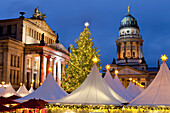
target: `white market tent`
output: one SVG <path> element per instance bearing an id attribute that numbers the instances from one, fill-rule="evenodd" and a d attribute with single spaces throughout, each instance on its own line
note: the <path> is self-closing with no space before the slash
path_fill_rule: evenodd
<path id="1" fill-rule="evenodd" d="M 98 69 L 97 68 L 96 64 L 94 64 L 92 69 L 90 73 L 83 83 L 74 91 L 70 94 L 65 97 L 64 97 L 61 99 L 56 101 L 56 103 L 65 104 L 74 104 L 93 105 L 91 104 L 96 105 L 121 105 L 121 103 L 127 103 L 127 101 L 122 98 L 109 87 L 102 77 Z"/>
<path id="2" fill-rule="evenodd" d="M 29 94 L 29 92 L 26 88 L 24 84 L 21 86 L 20 87 L 17 92 L 18 95 L 22 97 L 23 97 Z"/>
<path id="3" fill-rule="evenodd" d="M 134 85 L 131 81 L 129 84 L 129 85 L 126 90 L 131 94 L 134 98 L 140 94 L 140 92 L 136 89 L 135 84 Z"/>
<path id="4" fill-rule="evenodd" d="M 164 60 L 156 76 L 149 86 L 138 96 L 129 104 L 132 105 L 152 105 L 150 106 L 155 105 L 168 105 L 169 107 L 170 103 L 170 77 L 169 68 L 168 68 L 166 63 Z"/>
<path id="5" fill-rule="evenodd" d="M 29 93 L 35 92 L 34 91 L 33 87 L 32 85 L 29 91 Z"/>
<path id="6" fill-rule="evenodd" d="M 0 88 L 0 93 L 4 90 L 5 90 L 4 86 L 2 85 Z"/>
<path id="7" fill-rule="evenodd" d="M 7 97 L 14 96 L 12 95 L 17 95 L 18 97 L 18 95 L 14 89 L 13 88 L 11 84 L 12 83 L 9 83 L 5 90 L 3 90 L 0 94 L 0 96 Z"/>
<path id="8" fill-rule="evenodd" d="M 140 86 L 136 84 L 135 87 L 140 93 L 144 90 L 144 89 L 140 87 Z"/>
<path id="9" fill-rule="evenodd" d="M 56 82 L 53 77 L 51 72 L 50 72 L 47 77 L 45 81 L 43 83 L 38 89 L 26 96 L 16 100 L 19 101 L 26 101 L 30 99 L 40 99 L 44 100 L 48 102 L 54 102 L 52 101 L 57 100 L 67 95 L 67 94 Z"/>
<path id="10" fill-rule="evenodd" d="M 104 77 L 104 79 L 106 82 L 110 87 L 111 88 L 113 88 L 111 89 L 117 93 L 117 94 L 123 98 L 128 101 L 131 101 L 134 97 L 129 93 L 127 91 L 122 84 L 119 79 L 117 75 L 116 74 L 114 79 L 113 79 L 108 69 Z"/>

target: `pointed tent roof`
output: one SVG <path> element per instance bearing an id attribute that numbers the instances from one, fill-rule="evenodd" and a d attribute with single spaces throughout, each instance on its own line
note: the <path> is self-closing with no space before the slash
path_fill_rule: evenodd
<path id="1" fill-rule="evenodd" d="M 137 91 L 141 93 L 144 89 L 140 87 L 140 86 L 136 84 L 135 87 L 137 90 Z"/>
<path id="2" fill-rule="evenodd" d="M 33 87 L 32 86 L 29 91 L 29 93 L 35 92 L 34 91 Z"/>
<path id="3" fill-rule="evenodd" d="M 61 99 L 56 101 L 56 103 L 69 104 L 95 104 L 95 105 L 100 104 L 111 105 L 109 104 L 116 105 L 121 105 L 121 103 L 126 103 L 127 101 L 122 98 L 109 87 L 100 74 L 98 69 L 97 68 L 96 64 L 94 64 L 90 73 L 83 83 L 74 91 L 72 93 Z"/>
<path id="4" fill-rule="evenodd" d="M 18 101 L 27 101 L 27 100 L 35 98 L 36 99 L 40 99 L 44 100 L 48 102 L 53 102 L 53 101 L 61 98 L 67 95 L 67 94 L 56 82 L 53 77 L 51 72 L 50 72 L 47 77 L 46 79 L 40 87 L 36 90 L 30 94 L 24 97 L 17 100 Z"/>
<path id="5" fill-rule="evenodd" d="M 111 88 L 113 88 L 111 89 L 117 93 L 117 94 L 123 98 L 128 101 L 131 101 L 134 97 L 130 94 L 129 94 L 120 81 L 117 75 L 116 75 L 114 79 L 112 77 L 108 69 L 104 77 L 104 79 L 106 82 L 110 87 Z"/>
<path id="6" fill-rule="evenodd" d="M 165 61 L 164 61 L 161 66 L 159 71 L 158 72 L 156 76 L 149 86 L 138 96 L 129 104 L 132 105 L 170 105 L 170 76 L 169 70 Z"/>
<path id="7" fill-rule="evenodd" d="M 5 90 L 4 86 L 2 85 L 0 88 L 0 93 L 4 90 Z"/>
<path id="8" fill-rule="evenodd" d="M 29 94 L 29 92 L 26 88 L 24 84 L 21 86 L 20 87 L 17 92 L 18 95 L 22 97 L 23 97 Z"/>
<path id="9" fill-rule="evenodd" d="M 134 98 L 140 94 L 140 93 L 135 87 L 135 83 L 134 85 L 131 81 L 130 83 L 126 90 L 131 94 Z"/>
<path id="10" fill-rule="evenodd" d="M 5 90 L 3 90 L 0 94 L 0 96 L 7 97 L 9 97 L 13 95 L 18 95 L 14 89 L 13 88 L 10 82 L 9 83 Z"/>

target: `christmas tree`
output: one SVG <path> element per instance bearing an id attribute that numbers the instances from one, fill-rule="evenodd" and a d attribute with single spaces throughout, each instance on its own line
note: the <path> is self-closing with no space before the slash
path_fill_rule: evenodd
<path id="1" fill-rule="evenodd" d="M 99 52 L 98 48 L 93 47 L 94 43 L 92 42 L 92 38 L 90 38 L 91 34 L 88 28 L 87 28 L 89 24 L 86 21 L 85 26 L 86 26 L 83 32 L 80 33 L 80 36 L 75 42 L 77 46 L 75 48 L 72 44 L 70 47 L 71 52 L 70 55 L 70 61 L 67 62 L 67 67 L 65 69 L 66 75 L 62 74 L 62 80 L 61 84 L 62 88 L 68 92 L 72 92 L 73 91 L 81 85 L 90 72 L 93 65 L 92 58 L 97 57 L 98 59 L 100 55 L 98 54 Z M 97 64 L 100 70 L 101 68 L 100 64 L 100 60 Z"/>

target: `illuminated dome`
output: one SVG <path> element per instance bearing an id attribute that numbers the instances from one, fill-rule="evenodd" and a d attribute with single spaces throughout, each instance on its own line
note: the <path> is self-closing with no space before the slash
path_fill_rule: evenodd
<path id="1" fill-rule="evenodd" d="M 128 13 L 121 21 L 121 25 L 119 29 L 127 27 L 132 27 L 140 29 L 139 28 L 136 20 L 128 11 Z"/>

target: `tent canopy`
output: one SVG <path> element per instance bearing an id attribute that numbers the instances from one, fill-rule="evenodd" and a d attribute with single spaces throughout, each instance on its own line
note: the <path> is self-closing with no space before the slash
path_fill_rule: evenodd
<path id="1" fill-rule="evenodd" d="M 122 98 L 109 87 L 102 77 L 97 68 L 96 64 L 94 64 L 92 69 L 89 75 L 81 85 L 74 91 L 70 94 L 57 101 L 56 102 L 56 103 L 67 104 L 84 104 L 84 105 L 88 104 L 92 104 L 96 105 L 101 104 L 108 105 L 112 104 L 113 105 L 121 105 L 121 103 L 127 103 L 127 101 Z"/>
<path id="2" fill-rule="evenodd" d="M 167 66 L 166 62 L 164 61 L 161 66 L 159 71 L 154 79 L 148 87 L 138 96 L 129 104 L 131 105 L 168 105 L 169 107 L 170 103 L 170 77 L 169 68 Z"/>
<path id="3" fill-rule="evenodd" d="M 2 85 L 0 88 L 0 93 L 4 90 L 5 90 L 4 86 Z"/>
<path id="4" fill-rule="evenodd" d="M 131 81 L 129 84 L 129 85 L 126 90 L 132 95 L 133 95 L 134 98 L 140 94 L 140 92 L 136 89 L 135 84 L 134 85 Z"/>
<path id="5" fill-rule="evenodd" d="M 106 82 L 110 87 L 111 88 L 113 88 L 111 89 L 117 93 L 117 94 L 123 98 L 128 101 L 132 100 L 132 98 L 134 98 L 131 94 L 127 92 L 127 91 L 122 84 L 119 79 L 117 75 L 116 75 L 114 79 L 112 77 L 108 69 L 104 77 L 104 79 Z"/>
<path id="6" fill-rule="evenodd" d="M 9 83 L 5 90 L 3 90 L 0 94 L 0 96 L 7 97 L 9 97 L 13 95 L 18 95 L 13 88 L 10 82 Z"/>
<path id="7" fill-rule="evenodd" d="M 35 92 L 34 91 L 33 87 L 32 85 L 29 91 L 29 93 Z"/>
<path id="8" fill-rule="evenodd" d="M 20 87 L 17 92 L 18 95 L 22 97 L 23 97 L 29 94 L 29 92 L 26 88 L 24 84 L 21 86 Z"/>
<path id="9" fill-rule="evenodd" d="M 56 82 L 53 77 L 51 72 L 50 72 L 47 77 L 45 81 L 43 83 L 38 89 L 26 96 L 22 98 L 16 100 L 19 101 L 27 101 L 27 100 L 35 98 L 36 99 L 40 99 L 44 100 L 48 102 L 54 102 L 52 101 L 57 100 L 67 95 L 67 94 Z"/>

